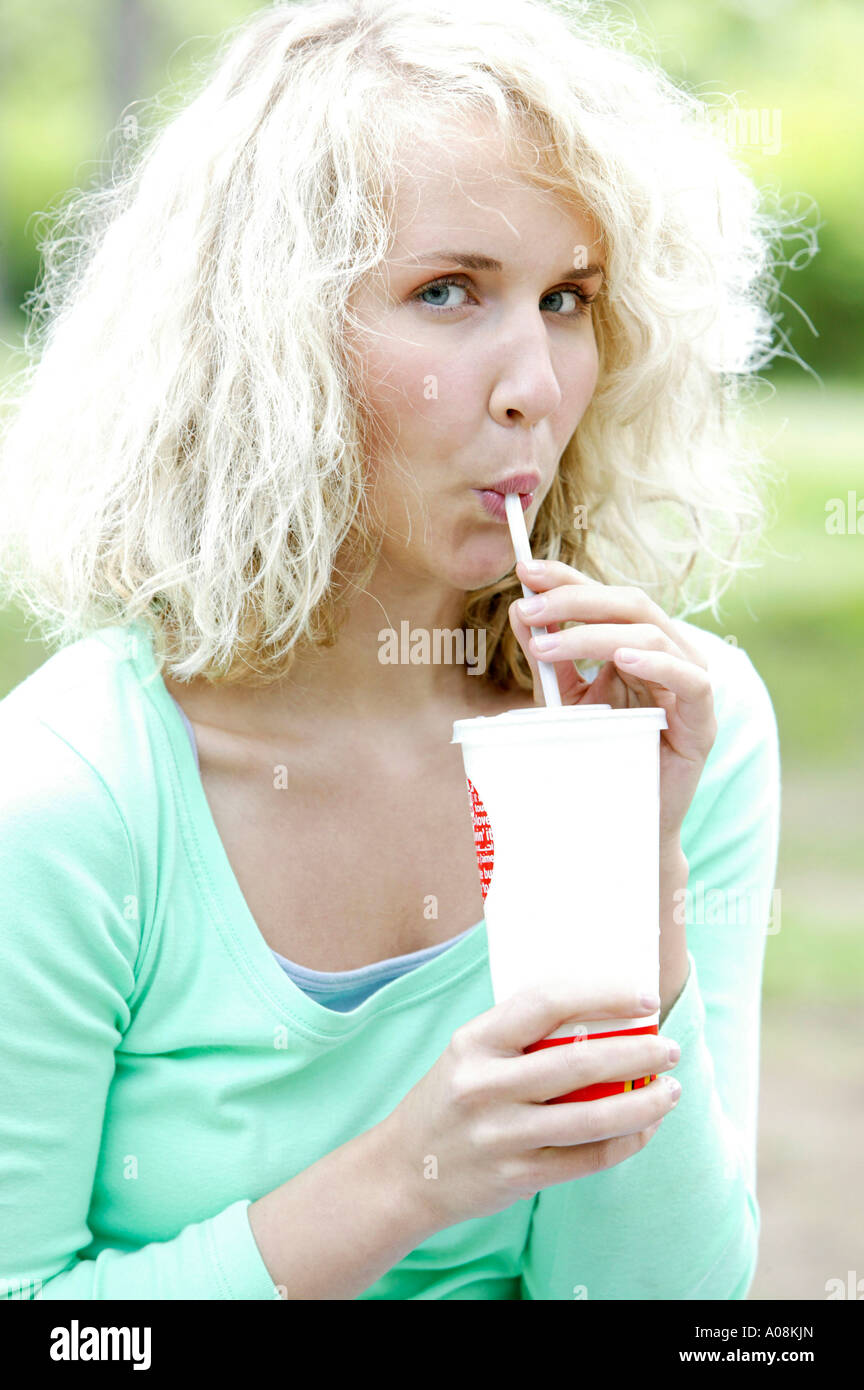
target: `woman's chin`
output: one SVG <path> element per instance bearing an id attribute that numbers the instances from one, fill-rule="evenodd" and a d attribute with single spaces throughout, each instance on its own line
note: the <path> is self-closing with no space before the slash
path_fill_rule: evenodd
<path id="1" fill-rule="evenodd" d="M 514 571 L 515 560 L 508 530 L 491 538 L 473 536 L 470 541 L 454 544 L 426 545 L 421 553 L 395 555 L 388 557 L 391 566 L 424 573 L 429 579 L 463 591 L 473 591 L 503 580 Z"/>
<path id="2" fill-rule="evenodd" d="M 463 557 L 448 568 L 447 578 L 455 587 L 468 591 L 477 590 L 504 579 L 512 572 L 515 562 L 508 536 L 508 545 L 502 553 L 492 556 Z"/>

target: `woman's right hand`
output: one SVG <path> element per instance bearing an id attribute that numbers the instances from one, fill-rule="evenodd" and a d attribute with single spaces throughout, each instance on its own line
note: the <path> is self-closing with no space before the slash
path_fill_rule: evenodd
<path id="1" fill-rule="evenodd" d="M 440 1058 L 382 1123 L 398 1184 L 411 1210 L 434 1231 L 471 1218 L 495 1214 L 545 1188 L 611 1168 L 643 1149 L 679 1096 L 659 1073 L 674 1065 L 668 1057 L 669 1040 L 652 1033 L 548 1047 L 524 1055 L 522 1049 L 545 1037 L 569 1019 L 631 1018 L 652 1013 L 630 995 L 603 998 L 563 987 L 524 990 L 458 1028 Z M 590 1101 L 547 1105 L 543 1102 L 596 1082 L 634 1079 L 657 1072 L 657 1079 L 645 1087 Z"/>

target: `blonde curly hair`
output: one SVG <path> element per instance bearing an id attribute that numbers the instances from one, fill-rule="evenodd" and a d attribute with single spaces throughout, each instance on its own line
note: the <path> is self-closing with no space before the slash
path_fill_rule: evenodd
<path id="1" fill-rule="evenodd" d="M 600 4 L 533 0 L 322 0 L 263 8 L 227 33 L 193 94 L 151 131 L 126 120 L 110 180 L 70 197 L 41 245 L 44 272 L 28 299 L 27 366 L 6 385 L 0 444 L 0 597 L 29 609 L 47 642 L 65 645 L 107 624 L 141 623 L 153 633 L 158 668 L 177 678 L 264 684 L 286 675 L 298 651 L 334 643 L 351 589 L 365 585 L 377 564 L 381 529 L 366 503 L 367 428 L 345 350 L 346 305 L 353 286 L 381 265 L 391 245 L 400 148 L 444 122 L 493 117 L 518 176 L 589 209 L 601 231 L 608 272 L 593 311 L 600 367 L 597 387 L 531 531 L 534 554 L 564 560 L 604 583 L 637 583 L 676 617 L 715 605 L 765 524 L 768 462 L 744 441 L 739 419 L 756 372 L 778 354 L 771 308 L 784 229 L 707 118 L 709 108 L 666 77 L 627 21 Z M 486 630 L 486 679 L 503 689 L 532 689 L 530 670 L 506 618 L 522 587 L 512 574 L 466 595 L 464 627 Z"/>

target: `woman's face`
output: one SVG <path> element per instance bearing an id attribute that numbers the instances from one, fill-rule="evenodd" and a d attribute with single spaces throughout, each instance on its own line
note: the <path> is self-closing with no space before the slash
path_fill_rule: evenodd
<path id="1" fill-rule="evenodd" d="M 467 591 L 497 580 L 513 568 L 509 527 L 486 511 L 478 491 L 518 473 L 536 474 L 539 480 L 524 516 L 529 533 L 567 445 L 588 406 L 597 382 L 598 360 L 591 309 L 583 302 L 600 290 L 605 262 L 594 220 L 518 179 L 503 161 L 501 141 L 486 130 L 480 142 L 448 140 L 430 151 L 408 151 L 396 203 L 396 237 L 383 271 L 356 288 L 349 302 L 354 321 L 347 334 L 359 362 L 361 392 L 371 427 L 371 478 L 374 499 L 387 528 L 382 554 L 393 567 Z M 444 250 L 498 261 L 501 268 L 478 264 L 458 265 Z"/>

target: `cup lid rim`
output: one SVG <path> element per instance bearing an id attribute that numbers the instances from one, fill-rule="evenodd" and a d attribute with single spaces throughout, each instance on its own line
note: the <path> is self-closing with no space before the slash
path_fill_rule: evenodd
<path id="1" fill-rule="evenodd" d="M 528 728 L 563 722 L 597 719 L 605 720 L 624 717 L 629 723 L 635 718 L 644 722 L 656 724 L 660 728 L 668 728 L 666 712 L 662 707 L 613 708 L 608 704 L 591 704 L 554 707 L 545 706 L 504 712 L 494 716 L 477 716 L 453 721 L 453 737 L 450 742 L 458 742 L 457 731 L 470 729 L 477 733 L 492 733 L 512 725 L 520 725 Z"/>

